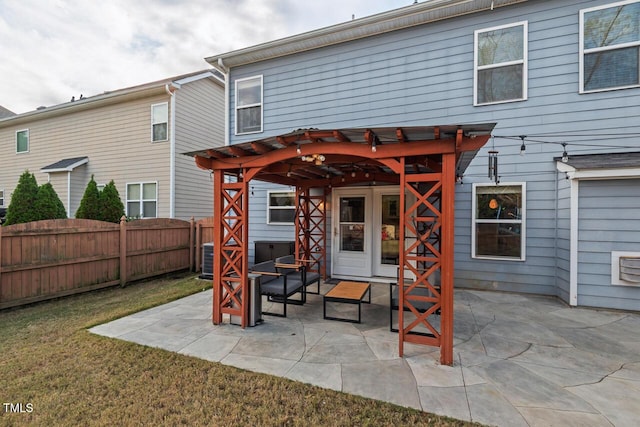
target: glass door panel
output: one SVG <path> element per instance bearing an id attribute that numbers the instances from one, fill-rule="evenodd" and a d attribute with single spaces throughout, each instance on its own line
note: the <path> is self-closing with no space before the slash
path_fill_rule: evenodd
<path id="1" fill-rule="evenodd" d="M 339 239 L 341 251 L 360 252 L 364 252 L 365 248 L 365 197 L 340 197 L 340 220 L 339 231 L 340 235 Z"/>
<path id="2" fill-rule="evenodd" d="M 399 195 L 382 195 L 381 206 L 382 204 L 381 215 L 381 239 L 380 243 L 381 247 L 381 254 L 380 263 L 388 265 L 398 265 L 399 261 L 399 234 L 400 216 L 399 207 L 400 199 Z"/>

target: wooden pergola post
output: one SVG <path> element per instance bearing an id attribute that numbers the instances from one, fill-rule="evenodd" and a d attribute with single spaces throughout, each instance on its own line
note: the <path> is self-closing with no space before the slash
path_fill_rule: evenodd
<path id="1" fill-rule="evenodd" d="M 248 320 L 248 302 L 246 297 L 248 293 L 248 188 L 245 170 L 244 177 L 237 175 L 237 182 L 225 182 L 222 170 L 216 170 L 214 174 L 214 237 L 213 324 L 221 323 L 223 314 L 239 316 L 243 328 L 247 326 Z"/>

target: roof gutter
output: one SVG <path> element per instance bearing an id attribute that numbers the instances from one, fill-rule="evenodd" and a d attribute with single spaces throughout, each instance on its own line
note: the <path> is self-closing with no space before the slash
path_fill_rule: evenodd
<path id="1" fill-rule="evenodd" d="M 497 8 L 528 1 L 529 0 L 431 0 L 363 18 L 357 19 L 312 31 L 242 49 L 205 58 L 211 65 L 219 69 L 219 60 L 222 59 L 227 68 L 253 63 L 359 39 L 424 24 L 443 20 L 459 16 L 485 11 L 491 11 Z"/>

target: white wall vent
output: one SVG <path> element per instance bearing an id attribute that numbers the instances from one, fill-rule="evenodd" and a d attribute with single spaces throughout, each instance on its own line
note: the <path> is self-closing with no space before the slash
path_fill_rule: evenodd
<path id="1" fill-rule="evenodd" d="M 612 285 L 635 286 L 640 286 L 640 252 L 619 252 L 613 251 L 611 260 L 612 278 Z"/>

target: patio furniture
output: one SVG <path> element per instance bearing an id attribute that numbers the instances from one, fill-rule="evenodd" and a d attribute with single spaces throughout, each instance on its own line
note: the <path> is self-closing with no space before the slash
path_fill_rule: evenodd
<path id="1" fill-rule="evenodd" d="M 355 282 L 345 281 L 341 281 L 326 294 L 323 296 L 323 319 L 334 320 L 356 323 L 361 323 L 361 303 L 371 303 L 371 294 L 370 283 Z M 346 318 L 327 316 L 326 311 L 326 302 L 332 302 L 352 304 L 358 305 L 358 318 L 357 320 Z M 368 299 L 366 302 L 364 298 L 368 293 Z"/>
<path id="2" fill-rule="evenodd" d="M 261 295 L 266 295 L 269 302 L 277 302 L 283 304 L 283 313 L 278 313 L 262 311 L 262 314 L 283 317 L 287 317 L 287 304 L 303 305 L 306 299 L 306 288 L 303 284 L 302 273 L 293 274 L 293 273 L 286 274 L 283 272 L 279 272 L 273 260 L 260 263 L 253 266 L 251 273 L 257 274 L 261 275 L 260 282 L 260 291 Z M 290 297 L 299 292 L 302 294 L 300 300 L 290 299 Z"/>
<path id="3" fill-rule="evenodd" d="M 421 314 L 425 313 L 434 307 L 435 302 L 429 300 L 435 300 L 435 297 L 429 288 L 416 286 L 410 293 L 410 303 Z M 397 283 L 389 283 L 390 307 L 390 312 L 389 310 L 390 320 L 389 327 L 391 332 L 398 332 L 398 328 L 394 328 L 393 316 L 393 312 L 399 310 L 399 287 Z M 433 333 L 416 331 L 411 330 L 407 333 L 410 334 L 433 337 Z M 432 313 L 436 315 L 440 315 L 440 308 L 438 308 Z M 408 307 L 404 307 L 404 311 L 411 311 Z M 409 284 L 404 284 L 405 288 L 409 286 Z M 440 289 L 436 285 L 435 289 Z"/>
<path id="4" fill-rule="evenodd" d="M 321 277 L 318 272 L 309 272 L 305 263 L 310 262 L 307 260 L 303 260 L 295 259 L 295 255 L 287 255 L 275 259 L 276 266 L 280 272 L 288 273 L 301 271 L 302 273 L 303 282 L 307 288 L 314 283 L 317 283 L 317 289 L 315 292 L 306 290 L 307 293 L 318 295 L 320 294 L 320 285 Z"/>

